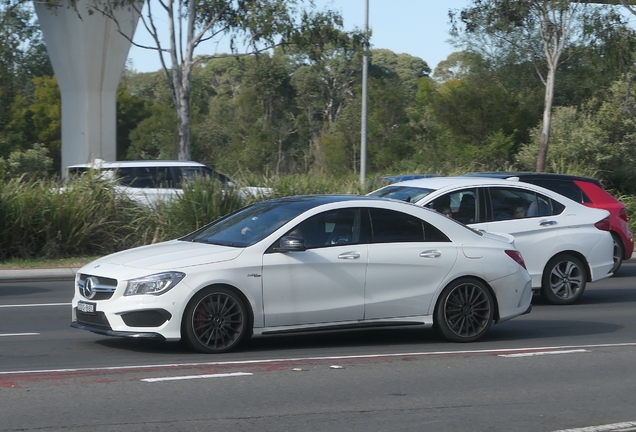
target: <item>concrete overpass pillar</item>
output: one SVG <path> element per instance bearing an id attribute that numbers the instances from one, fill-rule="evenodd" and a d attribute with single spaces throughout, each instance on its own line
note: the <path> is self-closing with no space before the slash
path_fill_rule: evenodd
<path id="1" fill-rule="evenodd" d="M 61 93 L 62 106 L 61 169 L 64 178 L 67 166 L 91 161 L 96 158 L 107 160 L 116 160 L 116 93 L 129 51 L 131 43 L 117 31 L 117 23 L 97 12 L 88 14 L 89 0 L 77 0 L 77 11 L 70 6 L 69 0 L 62 0 L 60 7 L 49 7 L 43 2 L 33 2 L 41 27 L 49 55 Z M 121 30 L 132 38 L 140 16 L 131 10 L 121 9 L 116 13 Z"/>

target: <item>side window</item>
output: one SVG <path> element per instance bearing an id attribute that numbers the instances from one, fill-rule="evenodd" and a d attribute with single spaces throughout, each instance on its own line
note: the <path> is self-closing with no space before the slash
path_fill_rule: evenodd
<path id="1" fill-rule="evenodd" d="M 350 244 L 356 244 L 360 243 L 360 210 L 356 209 L 341 209 L 341 210 L 325 212 L 314 216 L 301 223 L 284 235 L 302 238 L 305 242 L 307 249 Z"/>
<path id="2" fill-rule="evenodd" d="M 477 190 L 473 188 L 452 192 L 441 196 L 431 202 L 428 206 L 434 210 L 465 224 L 477 222 L 481 219 L 478 217 Z"/>
<path id="3" fill-rule="evenodd" d="M 491 220 L 506 220 L 522 218 L 528 218 L 560 214 L 565 208 L 562 204 L 547 197 L 533 192 L 515 188 L 493 187 L 490 190 L 491 212 Z"/>
<path id="4" fill-rule="evenodd" d="M 380 209 L 370 209 L 373 234 L 373 243 L 417 242 L 446 242 L 451 241 L 441 231 L 429 223 L 418 218 L 407 214 L 396 211 Z"/>
<path id="5" fill-rule="evenodd" d="M 179 181 L 175 182 L 173 178 L 172 170 L 168 167 L 159 167 L 151 169 L 150 174 L 153 178 L 154 182 L 156 188 L 171 188 L 175 187 L 175 183 L 179 184 Z M 175 175 L 179 175 L 176 172 Z"/>
<path id="6" fill-rule="evenodd" d="M 536 209 L 532 207 L 528 209 L 528 217 L 544 216 L 557 215 L 563 212 L 565 208 L 565 206 L 557 201 L 553 200 L 548 197 L 538 194 L 537 195 Z"/>
<path id="7" fill-rule="evenodd" d="M 168 167 L 136 167 L 134 168 L 119 168 L 117 171 L 117 176 L 122 184 L 134 188 L 147 188 L 168 187 L 172 184 L 170 172 Z"/>
<path id="8" fill-rule="evenodd" d="M 537 208 L 537 198 L 534 192 L 529 192 L 521 189 L 501 187 L 491 187 L 490 190 L 491 215 L 490 220 L 494 221 L 516 219 L 536 216 Z"/>

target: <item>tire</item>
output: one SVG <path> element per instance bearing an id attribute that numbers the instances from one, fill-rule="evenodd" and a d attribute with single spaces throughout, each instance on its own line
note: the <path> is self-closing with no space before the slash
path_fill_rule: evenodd
<path id="1" fill-rule="evenodd" d="M 195 295 L 189 303 L 184 312 L 183 325 L 183 331 L 187 344 L 196 351 L 204 353 L 219 353 L 228 352 L 236 348 L 242 341 L 251 334 L 249 330 L 249 320 L 247 310 L 242 300 L 233 290 L 223 287 L 205 288 Z"/>
<path id="2" fill-rule="evenodd" d="M 624 256 L 624 247 L 620 239 L 617 235 L 613 234 L 612 235 L 614 248 L 613 246 L 613 255 L 614 265 L 611 270 L 614 274 L 618 271 L 622 264 Z"/>
<path id="3" fill-rule="evenodd" d="M 481 282 L 472 278 L 462 278 L 451 283 L 444 289 L 437 304 L 434 314 L 434 325 L 436 330 L 444 339 L 454 342 L 472 342 L 481 338 L 488 330 L 492 324 L 495 306 L 493 298 L 488 288 Z"/>
<path id="4" fill-rule="evenodd" d="M 568 305 L 577 302 L 582 295 L 586 286 L 587 274 L 586 269 L 582 262 L 577 258 L 568 254 L 554 256 L 546 266 L 542 277 L 541 296 L 548 302 L 555 305 Z"/>

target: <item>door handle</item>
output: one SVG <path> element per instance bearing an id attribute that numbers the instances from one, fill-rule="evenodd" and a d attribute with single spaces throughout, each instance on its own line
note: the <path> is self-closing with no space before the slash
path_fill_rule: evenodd
<path id="1" fill-rule="evenodd" d="M 557 223 L 557 221 L 553 220 L 541 220 L 539 223 L 540 226 L 549 226 L 556 225 Z"/>
<path id="2" fill-rule="evenodd" d="M 437 258 L 441 256 L 441 252 L 437 250 L 430 250 L 420 253 L 420 257 L 425 258 Z"/>
<path id="3" fill-rule="evenodd" d="M 350 259 L 348 260 L 356 259 L 360 258 L 360 254 L 356 252 L 346 252 L 339 255 L 338 254 L 338 259 Z"/>

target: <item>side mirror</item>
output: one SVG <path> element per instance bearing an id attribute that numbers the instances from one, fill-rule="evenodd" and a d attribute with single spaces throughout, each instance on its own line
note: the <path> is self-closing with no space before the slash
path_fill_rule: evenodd
<path id="1" fill-rule="evenodd" d="M 275 247 L 274 250 L 278 252 L 302 251 L 306 251 L 306 247 L 304 239 L 296 237 L 290 236 L 283 236 L 280 241 L 279 247 Z"/>

